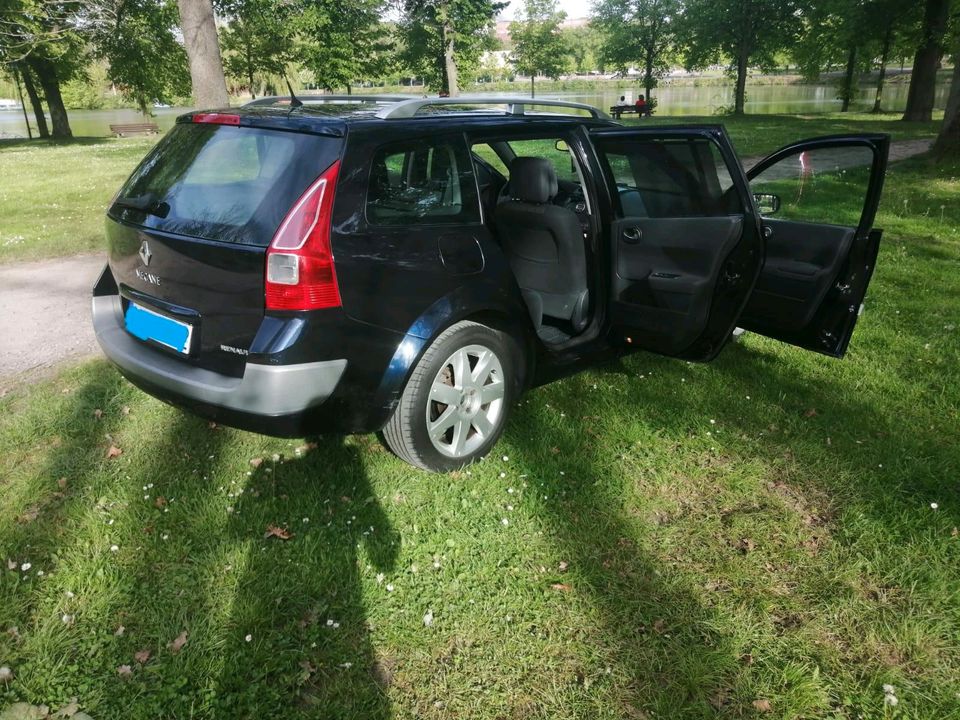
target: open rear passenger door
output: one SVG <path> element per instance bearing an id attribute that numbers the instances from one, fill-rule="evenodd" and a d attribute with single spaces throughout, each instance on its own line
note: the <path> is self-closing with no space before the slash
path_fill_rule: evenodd
<path id="1" fill-rule="evenodd" d="M 742 169 L 724 130 L 718 126 L 701 127 L 591 130 L 591 137 L 610 191 L 614 217 L 609 227 L 610 289 L 608 312 L 611 340 L 658 353 L 695 360 L 709 360 L 724 346 L 749 296 L 764 256 L 757 215 Z"/>
<path id="2" fill-rule="evenodd" d="M 754 289 L 740 319 L 738 326 L 800 347 L 836 357 L 843 357 L 852 334 L 877 258 L 882 231 L 873 228 L 886 170 L 889 136 L 872 134 L 815 138 L 789 145 L 761 161 L 747 173 L 756 207 L 762 216 L 762 227 L 766 242 L 766 259 Z"/>

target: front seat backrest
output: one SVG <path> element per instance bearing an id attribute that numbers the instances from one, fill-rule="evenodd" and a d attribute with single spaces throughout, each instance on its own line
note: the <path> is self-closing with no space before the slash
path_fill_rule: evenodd
<path id="1" fill-rule="evenodd" d="M 536 157 L 517 157 L 510 163 L 510 177 L 507 191 L 509 199 L 495 207 L 495 221 L 500 241 L 529 308 L 535 325 L 539 328 L 544 316 L 570 321 L 576 331 L 582 330 L 587 320 L 587 273 L 584 240 L 579 219 L 573 211 L 550 203 L 559 190 L 556 172 L 550 160 Z"/>

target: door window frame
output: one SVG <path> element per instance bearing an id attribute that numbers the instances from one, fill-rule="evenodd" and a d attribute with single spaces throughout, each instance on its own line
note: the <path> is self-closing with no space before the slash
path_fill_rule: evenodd
<path id="1" fill-rule="evenodd" d="M 863 147 L 871 152 L 870 178 L 864 198 L 860 219 L 856 226 L 856 237 L 861 237 L 873 226 L 882 189 L 886 166 L 881 150 L 883 142 L 889 142 L 888 136 L 878 134 L 857 136 L 843 135 L 826 136 L 809 140 L 802 140 L 783 147 L 763 159 L 745 172 L 748 184 L 756 176 L 785 159 L 799 153 L 823 149 L 840 148 L 855 146 Z M 749 201 L 753 202 L 752 188 Z"/>

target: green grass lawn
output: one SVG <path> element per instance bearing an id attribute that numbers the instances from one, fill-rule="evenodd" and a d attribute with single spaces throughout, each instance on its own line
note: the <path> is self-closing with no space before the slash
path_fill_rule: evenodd
<path id="1" fill-rule="evenodd" d="M 886 229 L 879 265 L 848 357 L 840 363 L 749 334 L 707 366 L 642 354 L 528 393 L 515 409 L 504 438 L 487 461 L 450 477 L 424 474 L 391 457 L 372 436 L 288 442 L 212 426 L 144 395 L 98 360 L 0 399 L 0 660 L 14 675 L 0 686 L 0 705 L 21 701 L 58 708 L 73 699 L 98 718 L 884 718 L 960 718 L 960 203 L 960 167 L 917 160 L 892 167 L 877 225 Z M 743 131 L 752 154 L 781 143 Z M 81 149 L 49 148 L 64 163 Z M 893 685 L 897 706 L 885 705 L 884 684 Z M 272 525 L 290 532 L 290 538 L 264 537 Z"/>

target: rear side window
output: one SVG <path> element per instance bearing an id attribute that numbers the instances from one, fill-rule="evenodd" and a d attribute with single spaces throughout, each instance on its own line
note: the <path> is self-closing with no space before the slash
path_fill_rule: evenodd
<path id="1" fill-rule="evenodd" d="M 217 241 L 264 246 L 268 245 L 281 221 L 310 183 L 338 157 L 340 148 L 340 139 L 247 127 L 186 123 L 176 125 L 146 158 L 127 181 L 117 199 L 154 207 L 156 214 L 116 204 L 110 212 L 125 221 L 168 232 Z"/>
<path id="2" fill-rule="evenodd" d="M 600 140 L 597 144 L 609 173 L 616 185 L 623 216 L 671 218 L 718 216 L 743 213 L 742 204 L 718 147 L 708 139 L 702 138 L 626 140 L 612 138 Z"/>
<path id="3" fill-rule="evenodd" d="M 384 146 L 375 152 L 371 166 L 366 205 L 366 215 L 369 222 L 378 225 L 407 225 L 416 223 L 457 224 L 481 222 L 471 159 L 462 138 L 451 139 L 421 140 Z"/>

